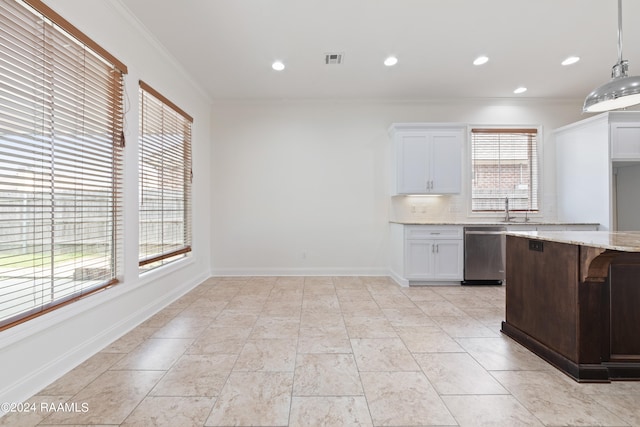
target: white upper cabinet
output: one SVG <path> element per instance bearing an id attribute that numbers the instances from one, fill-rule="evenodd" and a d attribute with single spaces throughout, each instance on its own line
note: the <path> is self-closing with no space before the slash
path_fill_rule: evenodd
<path id="1" fill-rule="evenodd" d="M 431 193 L 461 193 L 461 185 L 462 158 L 464 134 L 464 130 L 452 130 L 450 131 L 435 131 L 431 134 L 432 148 L 430 160 L 430 166 L 432 181 Z"/>
<path id="2" fill-rule="evenodd" d="M 640 123 L 636 122 L 637 123 L 613 123 L 610 125 L 611 129 L 611 159 L 614 161 L 640 161 Z"/>
<path id="3" fill-rule="evenodd" d="M 461 192 L 462 155 L 465 130 L 464 126 L 427 124 L 393 124 L 390 130 L 395 148 L 393 194 L 455 194 Z"/>
<path id="4" fill-rule="evenodd" d="M 431 146 L 427 134 L 405 134 L 396 136 L 397 170 L 397 185 L 396 192 L 400 194 L 420 194 L 428 192 L 430 176 L 430 171 L 428 167 L 428 160 L 430 157 Z"/>

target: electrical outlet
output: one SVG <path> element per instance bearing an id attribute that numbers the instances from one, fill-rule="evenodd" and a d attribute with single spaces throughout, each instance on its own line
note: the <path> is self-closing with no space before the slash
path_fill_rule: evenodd
<path id="1" fill-rule="evenodd" d="M 532 240 L 530 240 L 529 243 L 529 249 L 532 251 L 543 252 L 544 248 L 544 245 L 542 241 Z"/>

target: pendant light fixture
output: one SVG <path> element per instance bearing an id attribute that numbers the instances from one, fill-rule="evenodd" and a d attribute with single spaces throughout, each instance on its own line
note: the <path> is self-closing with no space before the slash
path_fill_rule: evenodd
<path id="1" fill-rule="evenodd" d="M 618 63 L 613 66 L 610 81 L 595 89 L 586 97 L 583 108 L 583 112 L 600 112 L 627 107 L 640 103 L 640 76 L 627 76 L 628 61 L 622 59 L 622 0 L 618 0 Z"/>

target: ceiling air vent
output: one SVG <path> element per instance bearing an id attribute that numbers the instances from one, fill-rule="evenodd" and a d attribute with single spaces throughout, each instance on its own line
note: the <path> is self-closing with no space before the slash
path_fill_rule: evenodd
<path id="1" fill-rule="evenodd" d="M 342 63 L 343 62 L 344 54 L 342 53 L 328 53 L 326 54 L 325 55 L 325 64 L 328 65 L 338 65 Z"/>

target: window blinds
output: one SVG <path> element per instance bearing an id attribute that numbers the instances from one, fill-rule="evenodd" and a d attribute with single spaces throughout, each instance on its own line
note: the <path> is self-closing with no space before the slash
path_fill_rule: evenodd
<path id="1" fill-rule="evenodd" d="M 39 1 L 0 0 L 0 155 L 0 327 L 5 327 L 117 282 L 119 243 L 121 239 L 121 206 L 123 126 L 123 75 L 127 68 Z"/>
<path id="2" fill-rule="evenodd" d="M 509 206 L 511 210 L 519 210 L 538 211 L 538 172 L 537 129 L 472 129 L 471 133 L 472 181 L 472 211 L 503 211 L 505 207 L 505 198 L 509 198 Z"/>
<path id="3" fill-rule="evenodd" d="M 147 271 L 183 257 L 191 250 L 191 134 L 192 118 L 141 80 L 140 87 L 139 190 L 139 213 L 140 217 L 139 226 L 139 263 L 141 271 Z"/>

